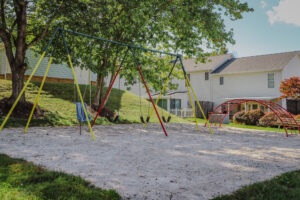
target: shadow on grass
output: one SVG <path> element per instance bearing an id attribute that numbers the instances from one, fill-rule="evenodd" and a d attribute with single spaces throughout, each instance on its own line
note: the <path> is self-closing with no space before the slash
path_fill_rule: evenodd
<path id="1" fill-rule="evenodd" d="M 39 166 L 36 166 L 29 162 L 19 159 L 14 159 L 0 153 L 0 197 L 7 199 L 68 199 L 79 200 L 83 199 L 88 200 L 119 200 L 121 198 L 117 192 L 113 190 L 104 190 L 100 188 L 97 188 L 90 183 L 82 179 L 81 177 L 69 175 L 61 172 L 50 171 Z"/>
<path id="2" fill-rule="evenodd" d="M 62 99 L 73 103 L 76 102 L 80 102 L 80 98 L 79 98 L 77 90 L 74 84 L 70 84 L 54 83 L 46 82 L 44 85 L 43 90 L 46 94 L 50 95 L 56 98 Z M 113 88 L 112 88 L 111 92 L 107 101 L 107 102 L 106 106 L 111 109 L 117 112 L 120 110 L 122 97 L 124 95 L 125 91 Z M 90 99 L 93 100 L 96 94 L 96 86 L 92 86 L 91 89 L 91 96 L 90 98 L 89 90 L 89 86 L 85 85 L 79 85 L 82 96 L 84 101 L 89 105 Z M 39 87 L 41 83 L 39 82 L 33 82 L 33 84 L 37 87 Z M 107 88 L 104 88 L 104 94 L 106 94 L 106 92 Z"/>
<path id="3" fill-rule="evenodd" d="M 63 117 L 55 113 L 47 113 L 43 118 L 33 119 L 32 119 L 30 123 L 30 127 L 43 126 L 69 126 L 76 125 L 77 123 L 76 119 L 72 120 L 71 120 L 68 118 Z M 9 118 L 5 126 L 6 128 L 19 127 L 25 127 L 28 119 L 18 118 Z M 4 118 L 0 118 L 0 125 L 4 120 Z"/>

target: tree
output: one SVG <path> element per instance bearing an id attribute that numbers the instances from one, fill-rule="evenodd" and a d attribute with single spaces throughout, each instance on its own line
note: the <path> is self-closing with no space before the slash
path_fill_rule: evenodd
<path id="1" fill-rule="evenodd" d="M 70 0 L 72 1 L 62 0 L 51 1 L 43 0 L 1 0 L 0 9 L 0 37 L 4 44 L 7 58 L 12 74 L 12 93 L 9 99 L 9 104 L 12 104 L 16 99 L 20 93 L 24 85 L 24 75 L 27 68 L 26 59 L 26 51 L 37 43 L 48 34 L 49 30 L 53 30 L 57 22 L 61 20 L 61 18 L 67 16 L 73 12 L 79 12 L 85 9 L 84 4 L 78 0 Z M 20 100 L 20 104 L 25 103 L 25 94 L 23 94 Z"/>
<path id="2" fill-rule="evenodd" d="M 300 100 L 300 77 L 292 77 L 290 78 L 285 80 L 281 82 L 280 89 L 280 91 L 283 95 L 279 98 L 282 99 L 287 98 L 295 100 Z"/>
<path id="3" fill-rule="evenodd" d="M 210 52 L 204 52 L 204 48 L 216 52 L 223 52 L 227 43 L 234 43 L 233 36 L 233 30 L 226 31 L 222 15 L 228 16 L 233 20 L 242 19 L 242 13 L 252 11 L 246 3 L 240 3 L 239 0 L 219 0 L 215 1 L 207 0 L 196 0 L 192 1 L 180 0 L 171 0 L 167 1 L 155 0 L 146 0 L 142 1 L 136 0 L 129 1 L 123 0 L 116 1 L 98 0 L 91 0 L 86 2 L 88 12 L 77 13 L 73 12 L 71 16 L 64 20 L 64 27 L 77 31 L 113 40 L 145 47 L 152 48 L 181 53 L 187 56 L 194 56 L 203 60 Z M 110 74 L 114 75 L 116 68 L 116 64 L 120 63 L 120 59 L 127 49 L 109 43 L 92 41 L 84 38 L 74 37 L 67 40 L 72 42 L 72 49 L 75 55 L 73 58 L 75 63 L 81 67 L 90 69 L 97 74 L 97 93 L 94 103 L 99 105 L 102 99 L 103 93 L 104 78 Z M 145 77 L 153 90 L 160 90 L 162 79 L 167 76 L 170 66 L 165 62 L 171 59 L 169 57 L 162 59 L 157 55 L 140 51 L 135 51 L 143 69 Z M 122 71 L 122 75 L 126 80 L 129 85 L 136 81 L 136 68 L 132 59 L 128 58 L 126 61 L 126 70 Z M 65 55 L 63 50 L 58 50 L 57 57 L 63 61 Z M 40 42 L 41 47 L 46 45 Z"/>

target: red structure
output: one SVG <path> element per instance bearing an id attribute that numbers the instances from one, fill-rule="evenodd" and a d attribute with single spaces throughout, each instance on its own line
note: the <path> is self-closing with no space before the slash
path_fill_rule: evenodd
<path id="1" fill-rule="evenodd" d="M 235 100 L 230 100 L 223 103 L 216 107 L 211 114 L 210 114 L 208 119 L 211 123 L 211 125 L 217 125 L 221 126 L 225 118 L 230 112 L 230 111 L 234 109 L 238 106 L 244 103 L 250 102 L 254 102 L 262 105 L 270 109 L 278 118 L 282 124 L 283 128 L 285 129 L 286 135 L 287 137 L 289 134 L 289 130 L 291 134 L 294 131 L 298 131 L 299 134 L 300 132 L 300 127 L 296 120 L 294 118 L 292 114 L 290 113 L 280 105 L 276 103 L 269 101 L 260 100 L 246 99 L 233 99 Z"/>

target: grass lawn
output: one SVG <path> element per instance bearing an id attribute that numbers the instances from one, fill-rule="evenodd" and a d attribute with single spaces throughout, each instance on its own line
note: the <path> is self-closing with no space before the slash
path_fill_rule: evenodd
<path id="1" fill-rule="evenodd" d="M 21 159 L 14 159 L 0 153 L 0 200 L 52 200 L 64 199 L 81 200 L 83 199 L 88 200 L 117 200 L 122 199 L 115 190 L 104 190 L 96 187 L 79 177 L 70 175 L 60 172 L 50 171 L 38 166 L 32 164 Z"/>
<path id="2" fill-rule="evenodd" d="M 266 131 L 279 132 L 284 132 L 286 131 L 282 128 L 281 127 L 278 131 L 278 128 L 265 127 L 249 125 L 233 123 L 233 122 L 228 123 L 230 124 L 222 124 L 222 126 L 227 127 L 233 127 L 240 128 L 253 129 Z M 197 122 L 200 123 L 205 124 L 206 121 L 203 119 L 201 119 L 197 118 Z M 185 118 L 185 120 L 191 122 L 195 122 L 195 118 Z"/>
<path id="3" fill-rule="evenodd" d="M 257 183 L 247 186 L 243 187 L 235 192 L 229 195 L 225 195 L 214 198 L 213 200 L 300 200 L 300 170 L 291 172 L 285 173 L 279 176 L 267 181 Z"/>
<path id="4" fill-rule="evenodd" d="M 43 109 L 47 111 L 44 118 L 40 119 L 32 119 L 30 125 L 31 126 L 74 126 L 78 124 L 76 116 L 75 101 L 79 101 L 79 98 L 76 99 L 74 93 L 74 84 L 45 83 L 44 87 L 39 100 L 39 106 Z M 107 107 L 113 110 L 117 113 L 119 113 L 119 123 L 141 123 L 139 118 L 140 116 L 140 112 L 139 97 L 130 92 L 116 89 L 112 89 L 111 95 L 108 100 Z M 231 123 L 229 124 L 223 124 L 222 126 L 262 130 L 266 131 L 285 132 L 284 129 L 271 128 Z M 0 99 L 11 96 L 11 81 L 0 79 Z M 34 102 L 34 99 L 38 91 L 40 84 L 39 82 L 34 82 L 29 84 L 29 86 L 26 91 L 26 97 L 28 101 Z M 27 119 L 18 119 L 10 118 L 5 127 L 22 127 L 26 125 Z M 172 115 L 171 123 L 178 123 L 195 122 L 195 118 L 190 118 L 182 119 L 176 116 Z M 149 101 L 142 99 L 142 113 L 145 119 L 148 115 Z M 113 124 L 105 118 L 97 118 L 96 125 Z M 155 123 L 159 122 L 154 111 L 150 122 Z M 84 101 L 87 103 L 89 102 L 89 90 L 87 89 Z M 81 92 L 84 93 L 86 86 L 80 84 Z M 206 120 L 197 118 L 197 122 L 204 124 Z M 94 94 L 95 96 L 96 87 L 92 86 L 92 99 Z M 159 114 L 162 115 L 162 109 L 158 107 Z M 164 111 L 164 115 L 167 119 L 168 112 Z M 0 124 L 4 119 L 5 118 L 0 118 Z M 150 109 L 151 111 L 151 104 Z"/>
<path id="5" fill-rule="evenodd" d="M 76 110 L 74 102 L 79 101 L 79 97 L 76 101 L 74 93 L 74 84 L 45 83 L 43 90 L 39 99 L 39 106 L 43 109 L 47 111 L 44 118 L 40 119 L 32 119 L 30 125 L 31 126 L 74 126 L 78 124 L 76 116 Z M 119 123 L 140 123 L 140 110 L 139 97 L 130 92 L 116 89 L 112 89 L 111 95 L 108 100 L 107 107 L 118 113 L 119 111 Z M 11 81 L 0 79 L 0 99 L 11 96 Z M 27 100 L 33 102 L 38 91 L 40 84 L 39 82 L 30 83 L 26 91 L 26 96 Z M 10 118 L 5 127 L 18 127 L 26 125 L 27 119 L 16 119 Z M 149 102 L 142 98 L 142 112 L 145 119 L 147 117 L 148 113 Z M 95 124 L 112 124 L 105 118 L 98 118 Z M 173 115 L 172 116 L 172 122 L 178 123 L 186 121 Z M 157 124 L 158 120 L 154 112 L 150 121 Z M 84 101 L 87 103 L 89 102 L 89 89 L 87 89 Z M 92 86 L 92 99 L 94 94 L 95 96 L 96 87 Z M 81 92 L 84 93 L 85 85 L 81 85 Z M 162 114 L 162 108 L 157 108 L 160 115 Z M 165 118 L 169 114 L 165 111 L 164 111 Z M 0 124 L 4 119 L 5 118 L 0 118 Z"/>

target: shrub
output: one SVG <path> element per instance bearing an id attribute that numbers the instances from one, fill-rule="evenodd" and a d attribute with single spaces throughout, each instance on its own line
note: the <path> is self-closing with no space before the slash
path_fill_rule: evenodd
<path id="1" fill-rule="evenodd" d="M 277 115 L 276 117 L 275 113 L 271 112 L 268 113 L 264 115 L 266 116 L 264 116 L 259 120 L 259 124 L 260 126 L 269 127 L 267 126 L 272 127 L 276 127 L 277 125 L 275 124 L 279 122 L 277 121 L 279 121 Z"/>
<path id="2" fill-rule="evenodd" d="M 246 112 L 244 111 L 237 112 L 233 117 L 233 122 L 235 123 L 239 123 L 249 125 L 257 125 L 259 123 L 259 119 L 264 116 L 264 112 L 262 110 L 258 109 L 254 110 L 251 110 Z"/>
<path id="3" fill-rule="evenodd" d="M 108 108 L 104 107 L 104 109 L 103 107 L 100 113 L 101 118 L 102 117 L 106 117 L 109 121 L 113 121 L 116 115 L 114 111 Z"/>
<path id="4" fill-rule="evenodd" d="M 248 125 L 257 125 L 259 123 L 259 119 L 263 117 L 264 116 L 264 112 L 260 109 L 255 109 L 257 110 L 251 110 L 246 112 L 242 117 L 244 121 L 245 124 Z"/>
<path id="5" fill-rule="evenodd" d="M 297 115 L 293 117 L 296 119 L 300 119 L 300 114 Z"/>
<path id="6" fill-rule="evenodd" d="M 245 115 L 245 111 L 240 111 L 236 113 L 235 113 L 233 117 L 233 122 L 236 123 L 245 123 L 243 116 Z"/>

